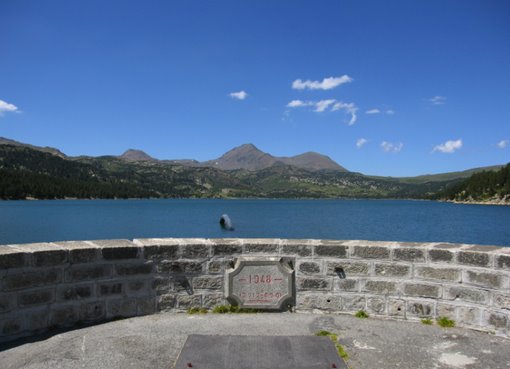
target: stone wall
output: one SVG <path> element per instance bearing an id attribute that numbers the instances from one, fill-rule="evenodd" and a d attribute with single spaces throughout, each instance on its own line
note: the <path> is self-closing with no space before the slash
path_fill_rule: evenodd
<path id="1" fill-rule="evenodd" d="M 133 241 L 123 240 L 81 241 L 0 246 L 0 342 L 60 327 L 78 326 L 123 317 L 151 314 L 161 311 L 185 311 L 191 307 L 211 307 L 226 303 L 223 296 L 224 274 L 238 256 L 285 256 L 294 258 L 296 275 L 296 311 L 352 313 L 364 309 L 373 316 L 415 320 L 425 317 L 447 316 L 456 321 L 457 325 L 491 331 L 510 337 L 510 248 L 472 245 L 358 241 L 253 239 L 137 239 Z"/>

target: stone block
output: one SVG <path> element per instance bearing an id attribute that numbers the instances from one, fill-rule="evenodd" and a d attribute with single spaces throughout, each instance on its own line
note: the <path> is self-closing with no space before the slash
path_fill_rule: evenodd
<path id="1" fill-rule="evenodd" d="M 153 269 L 153 262 L 147 262 L 142 264 L 116 264 L 115 267 L 116 274 L 120 276 L 128 276 L 148 274 L 152 273 Z"/>
<path id="2" fill-rule="evenodd" d="M 330 279 L 320 278 L 298 278 L 298 289 L 301 290 L 320 290 L 324 291 L 331 290 L 331 283 Z"/>
<path id="3" fill-rule="evenodd" d="M 312 246 L 310 245 L 308 240 L 284 240 L 282 247 L 282 255 L 296 256 L 307 257 L 312 255 Z"/>
<path id="4" fill-rule="evenodd" d="M 244 251 L 246 253 L 262 253 L 274 256 L 278 254 L 279 250 L 279 246 L 280 240 L 276 239 L 251 239 L 243 241 Z"/>
<path id="5" fill-rule="evenodd" d="M 210 254 L 210 246 L 206 244 L 186 244 L 181 246 L 181 252 L 182 258 L 189 259 L 193 259 L 208 258 Z"/>
<path id="6" fill-rule="evenodd" d="M 0 294 L 0 313 L 4 313 L 10 311 L 16 307 L 16 295 L 14 294 Z"/>
<path id="7" fill-rule="evenodd" d="M 57 301 L 81 300 L 89 298 L 93 296 L 94 291 L 94 284 L 84 284 L 82 285 L 61 285 L 57 287 Z"/>
<path id="8" fill-rule="evenodd" d="M 223 305 L 225 304 L 225 300 L 222 294 L 216 293 L 212 294 L 206 294 L 203 296 L 202 307 L 206 308 L 207 309 L 211 309 L 215 307 L 216 306 Z"/>
<path id="9" fill-rule="evenodd" d="M 406 314 L 406 301 L 401 299 L 397 299 L 389 298 L 388 301 L 388 314 L 389 316 L 405 318 Z"/>
<path id="10" fill-rule="evenodd" d="M 448 263 L 452 262 L 454 257 L 454 253 L 452 251 L 441 249 L 431 249 L 429 250 L 428 251 L 428 256 L 430 261 L 432 262 L 441 263 L 441 262 Z"/>
<path id="11" fill-rule="evenodd" d="M 455 282 L 459 282 L 460 280 L 461 273 L 459 269 L 451 268 L 443 268 L 423 266 L 417 266 L 415 269 L 415 277 L 419 278 L 435 280 Z"/>
<path id="12" fill-rule="evenodd" d="M 201 307 L 202 305 L 202 296 L 200 295 L 177 295 L 177 307 L 180 309 L 186 310 L 186 309 L 194 307 Z"/>
<path id="13" fill-rule="evenodd" d="M 73 305 L 63 306 L 53 307 L 50 312 L 50 327 L 62 327 L 71 326 L 75 324 L 79 319 L 79 310 L 77 306 Z"/>
<path id="14" fill-rule="evenodd" d="M 156 277 L 152 282 L 152 288 L 156 295 L 160 295 L 169 293 L 169 292 L 173 291 L 173 284 L 170 283 L 170 279 L 167 277 Z"/>
<path id="15" fill-rule="evenodd" d="M 407 317 L 413 316 L 421 318 L 428 317 L 432 317 L 434 314 L 434 303 L 427 301 L 407 301 Z"/>
<path id="16" fill-rule="evenodd" d="M 488 267 L 490 264 L 490 257 L 488 253 L 478 252 L 460 251 L 458 254 L 457 260 L 459 264 L 476 266 L 481 267 Z"/>
<path id="17" fill-rule="evenodd" d="M 456 319 L 456 315 L 455 310 L 456 312 L 456 307 L 453 305 L 446 304 L 442 303 L 437 303 L 436 310 L 436 318 L 445 317 L 454 320 Z"/>
<path id="18" fill-rule="evenodd" d="M 61 281 L 61 271 L 58 269 L 52 269 L 48 270 L 39 270 L 34 272 L 24 273 L 19 273 L 6 275 L 3 279 L 3 289 L 6 291 L 10 291 L 36 287 L 50 285 L 58 283 Z"/>
<path id="19" fill-rule="evenodd" d="M 137 315 L 147 315 L 155 313 L 156 309 L 156 298 L 154 297 L 148 297 L 146 298 L 137 300 Z"/>
<path id="20" fill-rule="evenodd" d="M 424 250 L 417 248 L 396 248 L 395 250 L 394 248 L 393 259 L 396 260 L 402 261 L 419 262 L 425 262 L 425 254 Z"/>
<path id="21" fill-rule="evenodd" d="M 463 287 L 459 286 L 454 286 L 445 288 L 445 294 L 444 299 L 456 300 L 460 300 L 470 302 L 481 304 L 487 304 L 489 301 L 489 295 L 488 291 L 481 290 L 476 288 Z"/>
<path id="22" fill-rule="evenodd" d="M 436 285 L 432 285 L 416 283 L 406 283 L 404 286 L 404 291 L 405 295 L 410 296 L 418 297 L 439 298 L 441 297 L 441 290 L 440 286 Z"/>
<path id="23" fill-rule="evenodd" d="M 503 269 L 510 270 L 510 255 L 497 255 L 496 258 L 496 267 L 500 269 Z"/>
<path id="24" fill-rule="evenodd" d="M 497 293 L 493 293 L 493 302 L 494 306 L 498 308 L 510 310 L 510 294 Z"/>
<path id="25" fill-rule="evenodd" d="M 13 318 L 2 320 L 0 320 L 0 332 L 4 335 L 13 335 L 17 333 L 20 333 L 24 328 L 24 321 L 19 317 L 15 317 Z"/>
<path id="26" fill-rule="evenodd" d="M 318 262 L 301 262 L 298 266 L 298 271 L 303 274 L 319 274 L 321 271 L 321 266 Z"/>
<path id="27" fill-rule="evenodd" d="M 203 263 L 198 262 L 184 261 L 162 261 L 157 267 L 158 272 L 163 273 L 201 273 L 203 270 Z"/>
<path id="28" fill-rule="evenodd" d="M 87 265 L 76 265 L 72 266 L 66 270 L 66 282 L 74 282 L 92 280 L 103 280 L 112 277 L 112 266 L 104 264 L 92 265 Z"/>
<path id="29" fill-rule="evenodd" d="M 148 281 L 144 280 L 133 280 L 125 282 L 126 289 L 125 290 L 128 296 L 135 296 L 143 294 L 148 294 L 149 290 L 147 286 Z"/>
<path id="30" fill-rule="evenodd" d="M 120 240 L 98 240 L 90 241 L 95 245 L 100 246 L 103 259 L 108 260 L 133 259 L 140 256 L 140 248 L 134 243 L 128 240 L 118 239 Z"/>
<path id="31" fill-rule="evenodd" d="M 26 307 L 39 305 L 51 303 L 55 301 L 55 293 L 53 289 L 47 289 L 45 290 L 37 290 L 29 292 L 19 293 L 18 296 L 18 307 Z"/>
<path id="32" fill-rule="evenodd" d="M 158 303 L 157 307 L 158 311 L 168 311 L 173 310 L 176 306 L 177 299 L 175 294 L 166 294 L 158 297 Z"/>
<path id="33" fill-rule="evenodd" d="M 32 261 L 31 265 L 38 267 L 47 266 L 51 266 L 60 265 L 67 262 L 67 250 L 56 245 L 52 243 L 34 243 L 32 244 L 28 244 L 18 245 L 14 246 L 21 249 L 26 252 L 30 253 Z"/>
<path id="34" fill-rule="evenodd" d="M 226 269 L 231 268 L 233 268 L 235 263 L 233 258 L 226 258 L 228 259 L 213 260 L 208 263 L 207 269 L 209 273 L 217 274 L 218 273 L 223 273 Z"/>
<path id="35" fill-rule="evenodd" d="M 395 292 L 396 292 L 396 284 L 395 282 L 376 280 L 367 280 L 363 288 L 363 291 L 379 294 L 391 294 Z"/>
<path id="36" fill-rule="evenodd" d="M 343 306 L 343 310 L 346 311 L 354 311 L 365 310 L 366 306 L 366 300 L 365 296 L 355 295 L 344 295 L 343 297 L 342 295 Z"/>
<path id="37" fill-rule="evenodd" d="M 226 256 L 237 255 L 242 254 L 243 250 L 241 245 L 240 240 L 234 239 L 210 239 L 213 243 L 212 248 L 212 252 L 213 256 Z"/>
<path id="38" fill-rule="evenodd" d="M 483 315 L 483 319 L 486 324 L 496 329 L 503 329 L 507 327 L 509 319 L 509 316 L 505 314 L 489 311 L 484 311 Z"/>
<path id="39" fill-rule="evenodd" d="M 354 279 L 338 279 L 334 280 L 334 290 L 337 291 L 344 291 L 357 292 L 359 289 L 359 285 L 358 280 Z"/>
<path id="40" fill-rule="evenodd" d="M 479 326 L 480 324 L 481 313 L 481 309 L 473 307 L 464 306 L 460 306 L 456 308 L 457 312 L 457 322 L 463 325 L 475 326 Z"/>
<path id="41" fill-rule="evenodd" d="M 96 322 L 105 319 L 106 315 L 105 302 L 103 301 L 94 301 L 96 302 L 85 303 L 80 305 L 79 310 L 79 319 L 85 323 Z"/>
<path id="42" fill-rule="evenodd" d="M 327 274 L 334 276 L 341 276 L 342 278 L 354 276 L 364 276 L 369 274 L 370 264 L 365 262 L 345 261 L 341 261 L 337 262 L 327 262 Z"/>
<path id="43" fill-rule="evenodd" d="M 367 309 L 369 313 L 380 315 L 384 315 L 386 312 L 386 303 L 384 298 L 375 297 L 371 297 L 367 299 Z"/>
<path id="44" fill-rule="evenodd" d="M 179 248 L 179 244 L 173 244 L 169 245 L 156 245 L 144 246 L 143 250 L 144 258 L 148 260 L 174 260 L 178 258 Z"/>
<path id="45" fill-rule="evenodd" d="M 66 241 L 64 242 L 55 242 L 54 244 L 60 247 L 64 248 L 68 250 L 68 256 L 70 264 L 85 263 L 89 263 L 94 262 L 98 260 L 100 256 L 100 248 L 85 241 Z"/>
<path id="46" fill-rule="evenodd" d="M 333 241 L 321 240 L 321 245 L 314 245 L 314 257 L 322 257 L 343 258 L 347 258 L 348 246 L 343 245 L 342 243 L 337 241 Z"/>
<path id="47" fill-rule="evenodd" d="M 390 259 L 390 248 L 386 247 L 372 246 L 354 246 L 354 251 L 353 256 L 355 257 L 367 259 Z"/>
<path id="48" fill-rule="evenodd" d="M 107 316 L 109 318 L 121 318 L 132 317 L 137 315 L 137 309 L 138 305 L 136 300 L 118 299 L 114 300 L 106 300 Z"/>
<path id="49" fill-rule="evenodd" d="M 4 269 L 19 268 L 24 267 L 28 265 L 28 253 L 20 249 L 10 246 L 2 246 L 0 249 L 0 269 Z"/>
<path id="50" fill-rule="evenodd" d="M 393 264 L 383 264 L 375 263 L 375 275 L 383 277 L 405 277 L 410 276 L 411 272 L 411 265 Z"/>
<path id="51" fill-rule="evenodd" d="M 50 311 L 50 307 L 44 306 L 36 309 L 27 309 L 23 311 L 22 318 L 25 323 L 25 328 L 29 331 L 35 331 L 47 329 L 49 325 Z"/>
<path id="52" fill-rule="evenodd" d="M 342 300 L 341 296 L 337 295 L 329 294 L 304 294 L 303 296 L 298 295 L 297 302 L 297 309 L 307 310 L 316 309 L 331 311 L 342 311 Z"/>
<path id="53" fill-rule="evenodd" d="M 101 283 L 97 285 L 97 292 L 98 296 L 118 295 L 123 293 L 123 284 L 120 282 L 114 282 L 112 283 Z"/>
<path id="54" fill-rule="evenodd" d="M 466 283 L 477 285 L 494 289 L 498 289 L 502 287 L 503 277 L 501 274 L 497 274 L 488 272 L 482 272 L 468 270 L 464 272 L 463 282 Z"/>
<path id="55" fill-rule="evenodd" d="M 221 289 L 223 286 L 223 277 L 221 276 L 203 276 L 199 277 L 193 278 L 192 285 L 194 289 L 215 289 L 213 290 Z"/>

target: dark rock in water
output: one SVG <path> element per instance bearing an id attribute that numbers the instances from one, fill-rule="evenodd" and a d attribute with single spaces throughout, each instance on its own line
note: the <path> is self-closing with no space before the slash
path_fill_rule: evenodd
<path id="1" fill-rule="evenodd" d="M 228 215 L 227 214 L 223 214 L 221 217 L 219 222 L 222 229 L 229 230 L 234 230 L 234 228 L 230 219 Z"/>

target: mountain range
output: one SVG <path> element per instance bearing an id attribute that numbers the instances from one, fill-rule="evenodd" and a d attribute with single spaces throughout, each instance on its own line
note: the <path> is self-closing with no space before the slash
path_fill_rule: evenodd
<path id="1" fill-rule="evenodd" d="M 252 144 L 245 144 L 230 150 L 217 159 L 201 162 L 194 160 L 158 160 L 139 150 L 130 149 L 119 156 L 92 157 L 88 156 L 70 157 L 55 148 L 29 145 L 0 137 L 0 198 L 7 199 L 30 198 L 128 198 L 204 197 L 213 198 L 233 197 L 294 198 L 435 198 L 440 192 L 477 172 L 498 170 L 500 166 L 473 169 L 469 171 L 403 178 L 369 176 L 349 171 L 325 155 L 311 152 L 291 157 L 277 157 L 260 150 Z"/>

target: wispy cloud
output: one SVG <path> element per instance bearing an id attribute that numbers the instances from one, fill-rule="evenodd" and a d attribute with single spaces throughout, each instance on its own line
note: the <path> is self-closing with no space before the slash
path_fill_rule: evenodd
<path id="1" fill-rule="evenodd" d="M 386 114 L 390 115 L 394 115 L 395 114 L 394 110 L 390 109 L 388 109 L 387 111 L 386 109 Z"/>
<path id="2" fill-rule="evenodd" d="M 0 100 L 0 117 L 4 115 L 5 113 L 10 112 L 20 112 L 18 108 L 14 105 L 6 102 L 2 100 Z"/>
<path id="3" fill-rule="evenodd" d="M 248 94 L 243 90 L 242 90 L 238 92 L 233 92 L 228 95 L 233 99 L 244 100 L 247 98 Z"/>
<path id="4" fill-rule="evenodd" d="M 403 147 L 403 143 L 401 142 L 397 144 L 392 143 L 390 142 L 384 141 L 381 143 L 381 147 L 384 152 L 399 152 L 401 151 Z"/>
<path id="5" fill-rule="evenodd" d="M 502 149 L 506 148 L 510 142 L 509 140 L 501 140 L 501 141 L 497 143 L 497 146 Z"/>
<path id="6" fill-rule="evenodd" d="M 447 98 L 443 96 L 438 96 L 438 95 L 428 99 L 428 101 L 434 105 L 442 105 L 446 103 Z"/>
<path id="7" fill-rule="evenodd" d="M 351 125 L 355 123 L 357 119 L 356 113 L 358 109 L 354 103 L 346 103 L 339 101 L 335 99 L 328 99 L 324 100 L 316 101 L 311 101 L 293 100 L 286 105 L 287 108 L 312 107 L 314 112 L 321 113 L 327 111 L 334 112 L 340 110 L 344 110 L 346 114 L 350 114 L 350 118 L 347 123 Z"/>
<path id="8" fill-rule="evenodd" d="M 359 138 L 356 142 L 357 149 L 358 148 L 362 148 L 368 141 L 367 139 L 363 138 Z"/>
<path id="9" fill-rule="evenodd" d="M 364 113 L 367 114 L 379 114 L 382 112 L 379 109 L 375 108 L 373 109 L 368 110 Z"/>
<path id="10" fill-rule="evenodd" d="M 435 146 L 432 152 L 434 152 L 438 151 L 444 153 L 453 153 L 458 150 L 462 148 L 463 144 L 462 139 L 457 139 L 459 140 L 449 140 L 439 145 Z"/>
<path id="11" fill-rule="evenodd" d="M 331 77 L 325 78 L 321 81 L 316 81 L 308 80 L 304 81 L 300 79 L 296 79 L 292 84 L 292 89 L 302 90 L 306 89 L 315 90 L 329 90 L 337 87 L 342 84 L 348 83 L 354 81 L 349 75 L 344 75 L 339 77 Z"/>

